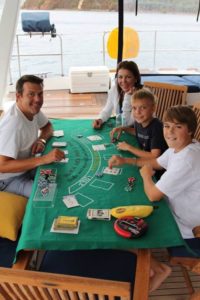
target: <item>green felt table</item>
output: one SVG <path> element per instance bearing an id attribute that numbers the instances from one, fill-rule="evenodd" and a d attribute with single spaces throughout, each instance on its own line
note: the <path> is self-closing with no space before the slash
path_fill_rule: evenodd
<path id="1" fill-rule="evenodd" d="M 64 130 L 64 136 L 59 138 L 52 137 L 49 141 L 46 148 L 46 152 L 51 151 L 53 141 L 67 141 L 67 147 L 63 150 L 68 150 L 68 154 L 66 155 L 69 159 L 68 163 L 55 163 L 41 168 L 57 168 L 57 187 L 55 196 L 53 201 L 35 201 L 35 195 L 37 188 L 40 168 L 38 168 L 34 183 L 33 190 L 28 203 L 23 223 L 22 231 L 17 250 L 26 249 L 63 250 L 107 248 L 129 249 L 136 248 L 155 248 L 182 245 L 183 241 L 179 231 L 171 213 L 165 201 L 163 200 L 157 203 L 158 208 L 154 210 L 152 214 L 146 218 L 149 228 L 145 235 L 137 239 L 126 239 L 116 234 L 113 228 L 114 218 L 109 221 L 93 220 L 88 220 L 86 216 L 88 208 L 101 208 L 105 209 L 125 205 L 134 205 L 139 204 L 152 205 L 144 193 L 142 179 L 136 166 L 122 166 L 118 175 L 111 175 L 105 174 L 101 177 L 97 177 L 96 173 L 101 172 L 108 164 L 108 159 L 114 154 L 118 154 L 124 156 L 132 156 L 126 152 L 118 151 L 115 144 L 110 143 L 109 133 L 115 121 L 111 119 L 108 124 L 105 124 L 102 130 L 94 130 L 91 125 L 92 120 L 52 120 L 54 130 Z M 51 227 L 54 219 L 61 215 L 68 216 L 78 216 L 80 220 L 79 234 L 70 234 L 54 233 L 50 232 Z M 63 196 L 71 194 L 75 195 L 81 206 L 71 208 L 67 208 L 63 202 Z M 125 187 L 128 183 L 127 179 L 132 176 L 136 178 L 135 186 L 131 192 L 125 191 Z M 125 140 L 132 144 L 136 144 L 134 137 L 123 133 L 120 140 Z M 102 151 L 94 151 L 91 145 L 106 144 L 106 150 Z M 103 140 L 90 141 L 87 137 L 92 135 L 99 135 Z"/>

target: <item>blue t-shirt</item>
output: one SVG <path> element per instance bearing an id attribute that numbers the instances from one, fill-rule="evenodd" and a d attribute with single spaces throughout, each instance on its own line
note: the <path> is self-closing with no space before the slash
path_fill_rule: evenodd
<path id="1" fill-rule="evenodd" d="M 157 118 L 153 118 L 149 125 L 143 128 L 141 124 L 140 124 L 135 121 L 134 126 L 137 140 L 141 149 L 145 151 L 149 151 L 149 152 L 153 149 L 160 149 L 162 154 L 168 147 L 165 141 L 163 134 L 163 125 L 161 121 Z"/>

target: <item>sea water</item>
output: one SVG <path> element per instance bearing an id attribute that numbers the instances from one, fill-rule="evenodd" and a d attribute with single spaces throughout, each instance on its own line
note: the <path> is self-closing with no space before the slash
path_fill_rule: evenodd
<path id="1" fill-rule="evenodd" d="M 150 70 L 162 68 L 176 69 L 200 68 L 199 52 L 200 50 L 199 27 L 194 15 L 189 15 L 146 13 L 139 12 L 137 18 L 133 12 L 125 12 L 124 26 L 129 26 L 135 29 L 139 33 L 140 44 L 139 55 L 134 59 L 141 69 L 146 69 Z M 68 71 L 71 66 L 98 66 L 104 64 L 103 57 L 103 33 L 111 30 L 118 26 L 118 16 L 117 12 L 76 11 L 60 11 L 50 11 L 50 22 L 55 25 L 57 31 L 62 37 L 64 75 L 68 75 Z M 47 73 L 47 76 L 53 76 L 56 74 L 61 74 L 60 56 L 56 55 L 60 53 L 60 44 L 58 38 L 50 38 L 50 36 L 31 36 L 27 35 L 24 37 L 19 37 L 19 42 L 21 57 L 20 61 L 22 73 L 32 73 L 36 74 Z M 12 58 L 11 67 L 11 72 L 13 77 L 19 77 L 17 55 L 17 45 L 15 40 L 13 54 L 16 55 Z M 111 59 L 106 53 L 105 60 L 105 64 L 110 68 L 116 68 L 116 59 Z M 22 34 L 21 17 L 20 17 L 17 29 L 17 33 Z M 105 35 L 105 42 L 108 36 L 106 32 Z M 35 54 L 41 54 L 37 57 Z M 153 51 L 156 47 L 157 51 Z M 43 55 L 48 54 L 48 56 Z"/>

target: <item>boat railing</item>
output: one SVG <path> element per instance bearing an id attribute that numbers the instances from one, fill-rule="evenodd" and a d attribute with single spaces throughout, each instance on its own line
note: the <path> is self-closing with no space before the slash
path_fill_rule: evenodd
<path id="1" fill-rule="evenodd" d="M 170 34 L 176 34 L 185 33 L 187 32 L 182 30 L 178 31 L 172 31 L 166 30 L 168 31 L 156 30 L 150 30 L 146 31 L 140 30 L 138 32 L 139 35 L 149 33 L 151 33 L 153 37 L 153 41 L 152 43 L 153 47 L 149 49 L 140 49 L 140 53 L 153 53 L 153 68 L 152 68 L 154 71 L 157 70 L 157 66 L 156 62 L 157 56 L 160 53 L 164 53 L 167 51 L 168 53 L 173 52 L 177 53 L 181 51 L 186 53 L 189 52 L 199 52 L 200 54 L 200 48 L 185 48 L 187 47 L 176 49 L 178 48 L 173 48 L 159 47 L 158 44 L 158 34 L 162 34 L 164 35 L 165 33 Z M 102 54 L 103 58 L 103 63 L 105 66 L 106 62 L 106 58 L 107 52 L 106 48 L 108 36 L 111 32 L 112 31 L 104 31 L 103 34 L 103 49 Z M 186 33 L 195 33 L 199 35 L 200 33 L 199 31 L 189 31 Z"/>
<path id="2" fill-rule="evenodd" d="M 59 38 L 59 52 L 44 53 L 40 53 L 22 54 L 20 50 L 20 38 L 23 37 L 31 37 L 29 38 L 36 36 L 49 36 L 50 38 L 52 37 L 51 33 L 46 33 L 48 32 L 43 33 L 39 33 L 33 32 L 34 33 L 20 34 L 16 34 L 16 54 L 14 54 L 13 53 L 12 58 L 17 58 L 18 70 L 18 74 L 20 78 L 22 74 L 21 62 L 21 58 L 26 57 L 49 57 L 47 56 L 54 57 L 58 57 L 60 61 L 60 75 L 63 76 L 64 76 L 64 72 L 63 53 L 63 44 L 62 37 L 60 34 L 56 34 L 56 37 L 53 38 Z M 42 78 L 46 78 L 48 76 L 49 72 L 41 72 L 43 73 L 36 74 L 34 75 L 38 75 L 42 77 Z M 12 83 L 13 82 L 11 68 L 9 69 L 10 77 L 10 83 Z"/>
<path id="3" fill-rule="evenodd" d="M 15 77 L 22 76 L 22 59 L 30 58 L 41 57 L 49 58 L 41 65 L 42 61 L 41 58 L 37 64 L 39 67 L 39 71 L 35 69 L 34 74 L 37 74 L 44 78 L 56 74 L 60 76 L 67 74 L 70 66 L 91 65 L 107 65 L 111 69 L 116 66 L 116 60 L 109 58 L 106 45 L 108 36 L 111 31 L 103 31 L 105 32 L 90 33 L 89 32 L 85 38 L 83 35 L 78 38 L 76 34 L 76 40 L 74 40 L 73 34 L 56 34 L 59 41 L 59 46 L 53 47 L 44 47 L 40 54 L 36 44 L 29 52 L 30 45 L 23 41 L 21 44 L 20 40 L 24 37 L 29 36 L 29 34 L 16 34 L 15 52 L 12 56 L 15 60 L 15 68 L 13 74 L 10 68 L 10 83 L 12 83 L 14 73 L 15 71 Z M 196 59 L 185 67 L 182 68 L 183 63 L 186 65 L 185 63 L 187 59 L 180 59 L 180 53 L 192 56 L 197 53 L 200 54 L 200 43 L 197 43 L 196 35 L 199 36 L 199 31 L 188 31 L 186 43 L 172 43 L 170 37 L 173 36 L 173 40 L 176 40 L 175 34 L 179 34 L 180 41 L 185 39 L 186 32 L 182 30 L 183 31 L 139 30 L 138 32 L 141 44 L 138 56 L 134 60 L 138 63 L 141 68 L 151 72 L 156 72 L 161 69 L 175 69 L 176 66 L 167 59 L 165 55 L 170 55 L 179 59 L 181 68 L 179 67 L 178 70 L 183 69 L 198 69 L 198 59 Z M 41 36 L 41 33 L 32 33 L 31 37 L 34 36 Z M 51 33 L 44 33 L 43 36 L 51 36 Z M 163 66 L 160 62 L 160 57 L 163 56 L 162 58 Z M 32 64 L 33 60 L 28 61 L 28 63 Z M 97 46 L 95 41 L 100 41 Z M 60 61 L 58 66 L 57 57 Z M 165 43 L 160 43 L 161 39 Z M 49 66 L 45 68 L 45 63 Z M 25 68 L 28 70 L 33 71 L 29 68 Z M 93 41 L 93 44 L 87 44 Z"/>

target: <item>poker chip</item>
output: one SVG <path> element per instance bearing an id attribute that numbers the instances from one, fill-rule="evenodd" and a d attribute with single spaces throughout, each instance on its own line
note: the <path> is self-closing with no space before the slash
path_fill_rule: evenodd
<path id="1" fill-rule="evenodd" d="M 137 180 L 133 177 L 129 177 L 128 179 L 128 183 L 131 183 L 129 184 L 134 183 L 135 180 Z"/>
<path id="2" fill-rule="evenodd" d="M 112 143 L 116 143 L 117 142 L 117 138 L 112 138 L 111 142 L 112 140 Z"/>
<path id="3" fill-rule="evenodd" d="M 136 181 L 135 177 L 129 177 L 128 180 L 128 185 L 123 189 L 128 192 L 132 191 L 132 190 L 134 186 L 134 182 Z"/>
<path id="4" fill-rule="evenodd" d="M 129 185 L 125 187 L 124 190 L 128 192 L 132 191 L 133 187 L 134 186 L 129 186 Z"/>
<path id="5" fill-rule="evenodd" d="M 100 178 L 101 177 L 103 176 L 103 172 L 97 172 L 95 175 L 95 176 Z"/>
<path id="6" fill-rule="evenodd" d="M 146 222 L 143 219 L 135 217 L 129 216 L 122 218 L 116 220 L 114 224 L 114 229 L 116 232 L 116 233 L 125 238 L 137 238 L 141 236 L 147 232 L 148 226 Z"/>

